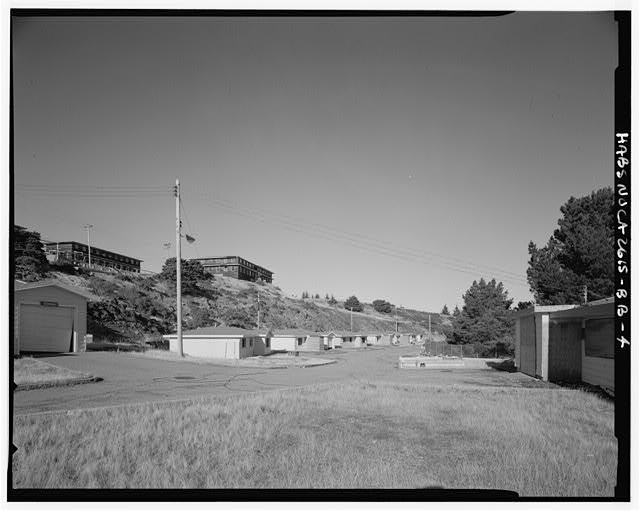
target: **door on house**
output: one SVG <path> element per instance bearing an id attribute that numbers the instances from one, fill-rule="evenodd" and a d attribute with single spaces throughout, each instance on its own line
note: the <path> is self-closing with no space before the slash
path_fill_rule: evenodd
<path id="1" fill-rule="evenodd" d="M 73 330 L 74 310 L 69 307 L 54 307 L 38 305 L 22 304 L 20 308 L 20 323 L 19 328 L 20 352 L 73 352 Z"/>

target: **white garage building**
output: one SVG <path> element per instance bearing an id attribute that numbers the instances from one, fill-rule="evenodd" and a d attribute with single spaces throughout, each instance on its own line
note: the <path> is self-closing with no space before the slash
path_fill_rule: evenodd
<path id="1" fill-rule="evenodd" d="M 87 301 L 95 299 L 92 295 L 82 289 L 50 281 L 27 283 L 16 281 L 14 285 L 14 325 L 13 356 L 25 352 L 79 352 L 83 343 L 86 332 L 87 312 Z"/>

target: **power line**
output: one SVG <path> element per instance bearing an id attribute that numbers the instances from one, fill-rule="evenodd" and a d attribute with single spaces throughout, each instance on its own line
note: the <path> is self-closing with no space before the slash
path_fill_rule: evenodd
<path id="1" fill-rule="evenodd" d="M 292 222 L 299 225 L 303 224 L 309 226 L 334 234 L 358 239 L 365 242 L 381 245 L 386 248 L 393 243 L 377 238 L 365 235 L 352 233 L 330 227 L 322 224 L 306 221 L 287 215 L 268 211 L 268 210 L 257 208 L 247 208 L 242 205 L 242 209 L 253 210 L 257 215 L 261 215 L 284 219 L 288 222 Z M 473 263 L 454 256 L 441 255 L 433 251 L 405 247 L 401 250 L 423 257 L 434 257 L 442 259 L 446 261 L 452 260 L 464 265 L 470 265 L 474 268 L 482 267 L 492 272 L 497 272 L 503 275 L 507 275 L 522 280 L 521 274 L 482 264 Z M 239 207 L 230 201 L 212 198 L 208 198 L 210 200 L 224 204 L 232 208 L 237 208 Z"/>
<path id="2" fill-rule="evenodd" d="M 295 222 L 280 218 L 268 219 L 268 215 L 248 207 L 240 208 L 222 201 L 206 198 L 200 195 L 203 202 L 215 208 L 220 208 L 255 221 L 257 217 L 262 216 L 261 220 L 270 220 L 288 229 L 308 235 L 332 241 L 343 242 L 370 252 L 425 264 L 432 263 L 457 271 L 473 275 L 477 277 L 479 273 L 489 272 L 472 266 L 452 263 L 445 261 L 435 262 L 430 258 L 402 249 L 393 249 L 394 244 L 388 242 L 384 244 L 368 242 L 364 240 L 355 238 L 347 234 L 331 229 L 323 231 L 313 230 L 298 221 Z M 499 279 L 523 286 L 527 284 L 525 278 L 508 275 L 498 276 Z"/>
<path id="3" fill-rule="evenodd" d="M 524 284 L 526 280 L 519 274 L 513 272 L 502 270 L 486 265 L 480 265 L 468 262 L 458 258 L 441 255 L 434 252 L 400 247 L 393 249 L 388 248 L 397 246 L 397 244 L 371 237 L 349 233 L 315 223 L 306 223 L 290 216 L 269 212 L 263 209 L 244 207 L 240 208 L 230 201 L 208 198 L 198 195 L 206 201 L 213 202 L 213 206 L 243 212 L 248 211 L 253 212 L 252 216 L 263 217 L 271 217 L 276 223 L 292 225 L 308 230 L 311 225 L 331 236 L 366 244 L 387 251 L 391 250 L 397 253 L 400 252 L 411 257 L 431 260 L 435 257 L 442 260 L 442 266 L 450 268 L 464 268 L 469 271 L 476 272 L 491 273 L 502 279 Z M 319 231 L 314 231 L 316 237 Z"/>

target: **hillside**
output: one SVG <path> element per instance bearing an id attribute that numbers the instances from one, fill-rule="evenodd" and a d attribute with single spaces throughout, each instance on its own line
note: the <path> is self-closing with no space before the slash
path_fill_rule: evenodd
<path id="1" fill-rule="evenodd" d="M 260 324 L 274 329 L 285 328 L 298 328 L 313 331 L 344 331 L 350 329 L 350 312 L 344 309 L 340 302 L 333 306 L 323 299 L 300 299 L 288 297 L 274 284 L 254 283 L 213 275 L 210 279 L 197 282 L 197 287 L 183 293 L 183 329 L 187 330 L 203 326 L 222 325 L 255 328 L 257 324 L 258 294 L 260 299 Z M 52 271 L 51 278 L 83 288 L 101 298 L 100 302 L 89 303 L 87 331 L 94 335 L 94 340 L 138 342 L 156 340 L 164 334 L 176 331 L 174 284 L 163 280 L 158 276 L 95 273 L 90 276 L 86 274 L 72 275 Z M 395 330 L 395 315 L 377 313 L 371 304 L 363 303 L 364 309 L 362 313 L 353 313 L 353 331 L 391 332 Z M 428 312 L 403 309 L 398 311 L 398 330 L 402 332 L 428 333 Z M 440 334 L 446 327 L 447 320 L 441 318 L 439 314 L 431 313 L 432 332 Z"/>

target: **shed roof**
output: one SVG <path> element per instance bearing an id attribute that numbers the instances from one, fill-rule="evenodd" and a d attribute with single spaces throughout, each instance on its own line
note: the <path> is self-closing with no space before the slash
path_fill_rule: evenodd
<path id="1" fill-rule="evenodd" d="M 273 331 L 273 337 L 306 337 L 312 335 L 320 335 L 317 333 L 311 332 L 300 329 L 279 329 Z"/>
<path id="2" fill-rule="evenodd" d="M 596 301 L 595 301 L 567 310 L 555 312 L 550 314 L 550 318 L 554 319 L 567 318 L 575 319 L 606 318 L 613 317 L 615 313 L 615 303 L 613 297 Z"/>
<path id="3" fill-rule="evenodd" d="M 253 330 L 241 328 L 220 326 L 222 327 L 203 327 L 191 330 L 183 331 L 182 336 L 223 336 L 240 338 L 244 337 L 267 336 L 271 334 L 271 330 Z M 167 336 L 173 337 L 177 336 L 177 333 L 173 333 Z"/>
<path id="4" fill-rule="evenodd" d="M 36 289 L 50 287 L 56 287 L 66 291 L 83 297 L 91 301 L 96 301 L 100 300 L 98 297 L 87 291 L 79 287 L 62 283 L 61 282 L 49 279 L 40 281 L 32 282 L 14 281 L 14 291 L 17 292 L 24 290 Z"/>
<path id="5" fill-rule="evenodd" d="M 563 311 L 579 307 L 578 305 L 572 304 L 565 305 L 535 305 L 525 309 L 517 311 L 513 313 L 516 318 L 518 318 L 540 313 L 554 313 L 559 311 Z"/>

